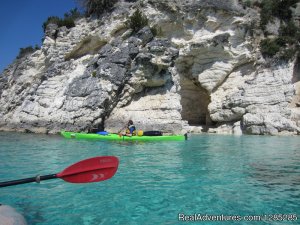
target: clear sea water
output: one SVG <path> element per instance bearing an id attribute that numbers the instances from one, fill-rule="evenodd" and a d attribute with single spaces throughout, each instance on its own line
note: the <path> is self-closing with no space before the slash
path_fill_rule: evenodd
<path id="1" fill-rule="evenodd" d="M 0 133 L 0 181 L 57 173 L 72 164 L 83 159 L 96 156 L 111 155 L 119 157 L 120 161 L 119 169 L 114 177 L 103 182 L 86 184 L 75 184 L 67 183 L 59 179 L 44 181 L 39 184 L 34 183 L 8 187 L 0 188 L 0 203 L 12 206 L 24 215 L 29 225 L 96 225 L 105 224 L 109 225 L 120 224 L 124 225 L 165 224 L 188 224 L 179 220 L 179 214 L 190 215 L 214 215 L 219 216 L 238 215 L 242 218 L 239 222 L 228 221 L 202 222 L 198 221 L 191 224 L 300 224 L 300 137 L 242 136 L 203 135 L 191 136 L 190 140 L 181 142 L 167 142 L 139 143 L 66 140 L 59 136 L 12 133 Z M 243 216 L 258 215 L 267 215 L 270 220 L 278 214 L 283 214 L 284 221 L 245 221 Z M 291 217 L 293 221 L 287 221 L 287 216 Z"/>

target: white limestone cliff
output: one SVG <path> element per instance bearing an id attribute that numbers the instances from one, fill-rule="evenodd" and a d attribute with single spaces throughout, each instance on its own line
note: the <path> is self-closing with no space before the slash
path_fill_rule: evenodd
<path id="1" fill-rule="evenodd" d="M 252 9 L 244 10 L 237 1 L 170 1 L 146 0 L 133 3 L 119 2 L 111 13 L 107 13 L 100 19 L 91 18 L 78 20 L 75 27 L 70 29 L 49 26 L 41 49 L 11 64 L 0 77 L 0 130 L 11 130 L 50 133 L 55 133 L 61 130 L 86 131 L 94 128 L 117 132 L 128 119 L 133 119 L 138 129 L 149 130 L 161 130 L 166 133 L 207 132 L 238 134 L 269 134 L 274 135 L 299 133 L 300 108 L 298 60 L 268 65 L 261 55 L 259 45 L 263 33 L 250 27 L 259 21 L 259 12 Z M 149 20 L 149 26 L 160 28 L 161 34 L 155 37 L 149 27 L 145 27 L 136 34 L 131 35 L 124 23 L 139 5 Z M 57 37 L 53 37 L 53 30 L 57 30 Z"/>

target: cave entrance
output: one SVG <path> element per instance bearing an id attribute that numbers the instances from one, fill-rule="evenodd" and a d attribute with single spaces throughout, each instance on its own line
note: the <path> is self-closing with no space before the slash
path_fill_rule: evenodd
<path id="1" fill-rule="evenodd" d="M 189 125 L 192 126 L 203 126 L 203 125 L 207 126 L 211 125 L 211 120 L 209 116 L 208 109 L 208 105 L 210 102 L 210 97 L 206 90 L 200 86 L 199 82 L 183 77 L 182 77 L 180 82 L 181 88 L 181 102 L 182 108 L 181 115 L 183 120 L 187 120 Z"/>

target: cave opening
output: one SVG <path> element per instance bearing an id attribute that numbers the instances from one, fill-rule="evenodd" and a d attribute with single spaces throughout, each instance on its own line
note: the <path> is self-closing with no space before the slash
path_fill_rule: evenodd
<path id="1" fill-rule="evenodd" d="M 210 97 L 206 90 L 202 87 L 198 81 L 189 79 L 183 76 L 180 81 L 181 89 L 180 94 L 181 92 L 181 103 L 182 109 L 181 113 L 182 119 L 187 121 L 190 126 L 209 126 L 213 123 L 210 118 L 208 110 L 208 106 L 210 102 Z"/>

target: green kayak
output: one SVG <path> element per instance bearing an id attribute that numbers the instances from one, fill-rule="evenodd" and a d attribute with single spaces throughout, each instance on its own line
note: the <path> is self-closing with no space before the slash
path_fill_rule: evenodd
<path id="1" fill-rule="evenodd" d="M 187 139 L 187 135 L 180 135 L 160 136 L 130 136 L 132 137 L 126 136 L 120 136 L 117 134 L 112 134 L 104 135 L 92 133 L 84 133 L 70 132 L 62 131 L 60 134 L 66 138 L 82 139 L 101 140 L 111 140 L 116 141 L 114 140 L 125 141 L 182 141 Z"/>

